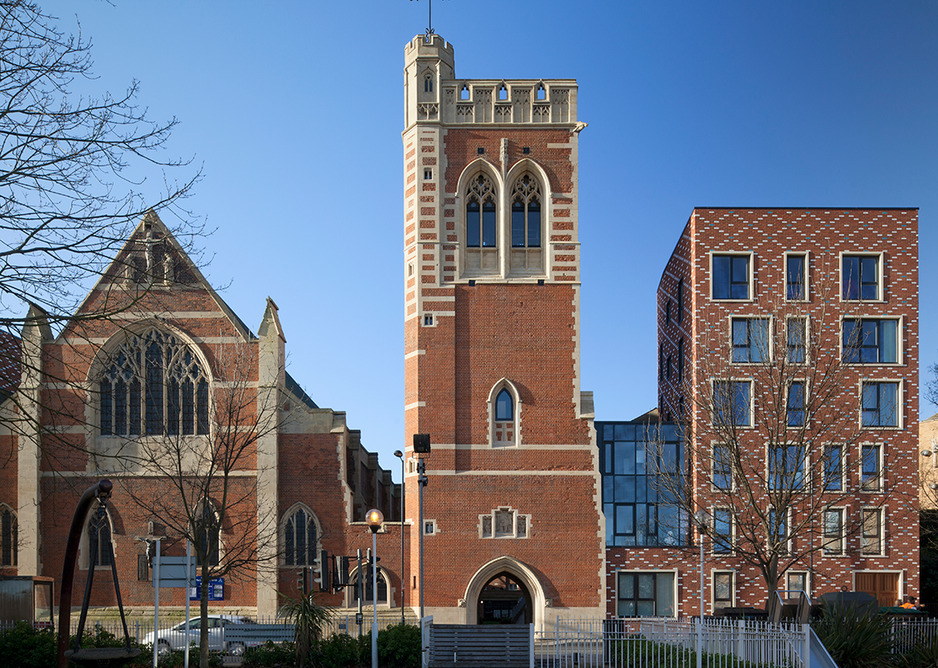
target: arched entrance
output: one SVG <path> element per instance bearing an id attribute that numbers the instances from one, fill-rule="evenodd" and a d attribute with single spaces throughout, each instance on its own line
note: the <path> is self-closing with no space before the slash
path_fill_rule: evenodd
<path id="1" fill-rule="evenodd" d="M 528 623 L 539 625 L 544 624 L 544 610 L 547 604 L 542 586 L 537 576 L 528 566 L 512 557 L 503 556 L 494 559 L 481 567 L 471 578 L 461 604 L 466 607 L 466 624 L 513 623 L 521 624 Z"/>
<path id="2" fill-rule="evenodd" d="M 487 582 L 483 587 L 477 602 L 477 623 L 482 624 L 529 624 L 533 622 L 533 607 L 530 594 L 527 589 L 521 581 L 507 572 L 501 572 Z"/>

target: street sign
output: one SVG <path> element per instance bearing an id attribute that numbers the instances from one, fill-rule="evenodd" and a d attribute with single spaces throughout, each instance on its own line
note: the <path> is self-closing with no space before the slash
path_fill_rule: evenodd
<path id="1" fill-rule="evenodd" d="M 186 556 L 175 557 L 164 556 L 160 557 L 159 580 L 159 588 L 187 588 L 196 577 L 196 561 L 194 556 L 190 558 L 190 566 L 188 580 L 186 570 Z"/>
<path id="2" fill-rule="evenodd" d="M 208 594 L 208 601 L 220 601 L 224 600 L 224 578 L 209 579 Z M 195 586 L 190 588 L 190 600 L 200 600 L 200 596 L 202 576 L 195 576 Z"/>

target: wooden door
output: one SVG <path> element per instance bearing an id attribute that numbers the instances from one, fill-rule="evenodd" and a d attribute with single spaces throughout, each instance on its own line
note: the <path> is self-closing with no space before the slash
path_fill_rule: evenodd
<path id="1" fill-rule="evenodd" d="M 896 606 L 899 599 L 899 573 L 873 572 L 856 573 L 856 591 L 861 591 L 875 596 L 882 607 Z"/>

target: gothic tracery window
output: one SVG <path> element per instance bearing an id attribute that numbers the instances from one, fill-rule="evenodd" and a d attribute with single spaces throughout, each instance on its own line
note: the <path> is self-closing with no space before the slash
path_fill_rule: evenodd
<path id="1" fill-rule="evenodd" d="M 524 175 L 516 181 L 512 194 L 511 217 L 511 231 L 512 247 L 518 248 L 522 247 L 537 248 L 541 247 L 541 208 L 538 181 L 530 175 Z"/>
<path id="2" fill-rule="evenodd" d="M 208 407 L 209 399 L 208 380 L 197 358 L 187 345 L 175 335 L 152 329 L 142 334 L 132 334 L 110 355 L 111 362 L 100 380 L 100 430 L 102 435 L 134 436 L 147 435 L 203 435 L 209 432 Z"/>
<path id="3" fill-rule="evenodd" d="M 495 190 L 490 179 L 485 174 L 480 174 L 471 180 L 466 195 L 466 245 L 470 248 L 496 248 L 497 226 Z"/>
<path id="4" fill-rule="evenodd" d="M 289 566 L 313 566 L 317 556 L 317 531 L 316 524 L 310 511 L 304 507 L 300 507 L 290 514 L 285 523 L 284 530 L 285 564 Z"/>

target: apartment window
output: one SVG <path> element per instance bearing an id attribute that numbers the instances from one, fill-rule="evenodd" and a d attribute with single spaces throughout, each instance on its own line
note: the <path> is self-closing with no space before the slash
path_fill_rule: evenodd
<path id="1" fill-rule="evenodd" d="M 786 322 L 787 354 L 787 359 L 790 364 L 802 364 L 806 361 L 807 355 L 807 323 L 806 318 L 799 317 L 797 318 L 788 318 Z"/>
<path id="2" fill-rule="evenodd" d="M 677 321 L 679 324 L 682 323 L 683 315 L 683 300 L 684 280 L 680 279 L 678 283 L 677 290 L 676 304 L 677 308 Z"/>
<path id="3" fill-rule="evenodd" d="M 751 425 L 751 381 L 713 381 L 714 423 L 718 426 L 740 426 L 747 427 Z"/>
<path id="4" fill-rule="evenodd" d="M 841 445 L 827 445 L 824 449 L 823 461 L 824 471 L 824 491 L 833 492 L 837 492 L 842 491 L 844 487 L 843 474 L 843 450 Z"/>
<path id="5" fill-rule="evenodd" d="M 786 574 L 786 588 L 790 593 L 803 592 L 809 595 L 808 578 L 808 573 L 803 571 L 788 571 Z"/>
<path id="6" fill-rule="evenodd" d="M 769 482 L 769 488 L 775 490 L 789 490 L 802 489 L 804 485 L 805 471 L 805 448 L 800 445 L 784 445 L 780 446 L 770 446 L 768 454 Z"/>
<path id="7" fill-rule="evenodd" d="M 881 491 L 882 485 L 882 446 L 877 444 L 866 444 L 861 446 L 861 491 L 870 492 L 877 492 Z"/>
<path id="8" fill-rule="evenodd" d="M 617 614 L 621 617 L 675 617 L 675 607 L 674 592 L 675 574 L 671 572 L 619 572 L 618 577 L 618 597 Z"/>
<path id="9" fill-rule="evenodd" d="M 729 554 L 732 552 L 733 540 L 733 518 L 731 508 L 716 508 L 713 512 L 713 522 L 712 535 L 713 543 L 712 550 L 714 554 Z"/>
<path id="10" fill-rule="evenodd" d="M 732 453 L 731 446 L 724 444 L 714 444 L 713 449 L 713 459 L 712 484 L 716 489 L 725 490 L 732 490 L 734 478 L 733 476 Z"/>
<path id="11" fill-rule="evenodd" d="M 712 299 L 717 300 L 750 300 L 750 255 L 712 255 Z"/>
<path id="12" fill-rule="evenodd" d="M 658 356 L 659 382 L 664 379 L 664 363 L 663 344 L 659 343 Z"/>
<path id="13" fill-rule="evenodd" d="M 823 516 L 823 551 L 825 555 L 832 556 L 840 555 L 844 554 L 844 508 L 832 508 L 824 511 Z"/>
<path id="14" fill-rule="evenodd" d="M 666 379 L 671 381 L 672 375 L 672 355 L 669 353 L 666 358 Z"/>
<path id="15" fill-rule="evenodd" d="M 879 255 L 844 255 L 842 259 L 842 296 L 844 300 L 861 301 L 880 300 L 880 286 L 881 272 Z"/>
<path id="16" fill-rule="evenodd" d="M 769 549 L 771 550 L 773 546 L 777 546 L 777 554 L 788 554 L 789 550 L 788 521 L 788 513 L 784 511 L 777 513 L 774 508 L 770 508 L 768 512 L 768 530 L 770 542 Z"/>
<path id="17" fill-rule="evenodd" d="M 896 363 L 898 359 L 898 320 L 892 319 L 844 319 L 842 326 L 842 341 L 843 361 L 852 364 L 881 364 Z"/>
<path id="18" fill-rule="evenodd" d="M 665 305 L 665 317 L 666 325 L 669 325 L 671 321 L 671 302 L 670 298 L 668 298 Z"/>
<path id="19" fill-rule="evenodd" d="M 884 551 L 883 531 L 884 527 L 882 508 L 865 508 L 861 510 L 861 520 L 862 524 L 861 537 L 861 552 L 863 555 L 874 556 L 882 555 Z"/>
<path id="20" fill-rule="evenodd" d="M 683 380 L 684 376 L 684 341 L 682 337 L 678 342 L 677 365 L 677 375 L 679 380 Z"/>
<path id="21" fill-rule="evenodd" d="M 801 301 L 806 299 L 807 289 L 806 270 L 807 272 L 807 257 L 803 254 L 786 254 L 786 298 L 791 301 Z"/>
<path id="22" fill-rule="evenodd" d="M 863 427 L 897 427 L 899 423 L 898 403 L 899 391 L 899 382 L 866 382 L 862 382 L 862 414 L 861 423 Z"/>
<path id="23" fill-rule="evenodd" d="M 789 384 L 786 405 L 786 419 L 788 427 L 804 427 L 806 420 L 806 385 L 804 381 L 794 381 Z"/>
<path id="24" fill-rule="evenodd" d="M 770 357 L 768 330 L 769 322 L 768 318 L 731 318 L 732 338 L 732 362 L 737 363 L 759 363 L 767 361 Z"/>
<path id="25" fill-rule="evenodd" d="M 735 598 L 735 573 L 731 571 L 718 571 L 713 573 L 713 610 L 717 610 L 734 606 Z"/>

